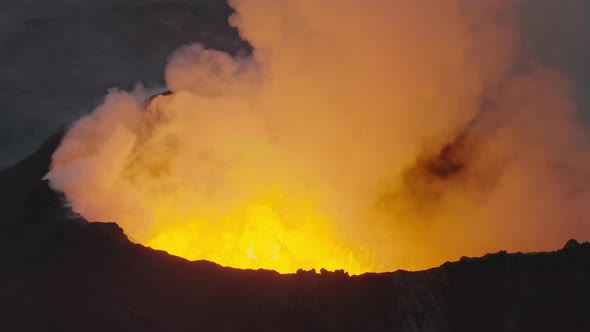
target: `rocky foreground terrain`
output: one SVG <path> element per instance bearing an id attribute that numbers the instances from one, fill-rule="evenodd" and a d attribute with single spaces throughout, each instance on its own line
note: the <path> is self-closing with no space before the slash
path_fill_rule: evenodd
<path id="1" fill-rule="evenodd" d="M 226 22 L 231 10 L 223 0 L 115 0 L 93 1 L 67 0 L 5 0 L 0 5 L 0 170 L 0 260 L 0 331 L 470 331 L 590 331 L 590 244 L 570 241 L 560 250 L 546 253 L 497 253 L 478 258 L 465 258 L 424 272 L 397 272 L 350 277 L 342 273 L 314 272 L 280 275 L 271 271 L 241 271 L 202 261 L 192 262 L 130 242 L 115 223 L 90 223 L 68 209 L 62 195 L 52 191 L 42 179 L 49 166 L 51 155 L 59 144 L 64 130 L 50 137 L 35 153 L 11 167 L 62 123 L 72 121 L 91 109 L 111 86 L 129 87 L 141 80 L 151 88 L 164 85 L 162 75 L 168 54 L 183 44 L 198 41 L 230 53 L 249 52 L 249 47 Z M 590 24 L 586 1 L 528 1 L 522 13 L 530 51 L 537 54 L 542 61 L 565 71 L 573 77 L 580 105 L 590 105 L 587 89 L 590 85 L 589 44 L 584 33 Z"/>
<path id="2" fill-rule="evenodd" d="M 351 277 L 341 272 L 302 272 L 283 276 L 273 271 L 247 271 L 221 267 L 206 261 L 192 262 L 130 242 L 116 223 L 89 223 L 65 206 L 63 195 L 52 191 L 42 179 L 48 168 L 51 155 L 61 140 L 63 130 L 47 140 L 36 153 L 0 174 L 0 331 L 467 331 L 590 331 L 590 243 L 579 243 L 573 240 L 555 252 L 526 254 L 501 252 L 478 258 L 465 258 L 427 271 L 372 274 Z"/>

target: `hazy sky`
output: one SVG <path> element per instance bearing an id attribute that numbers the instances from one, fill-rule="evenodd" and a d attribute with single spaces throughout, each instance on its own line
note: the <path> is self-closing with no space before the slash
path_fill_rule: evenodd
<path id="1" fill-rule="evenodd" d="M 130 88 L 134 83 L 140 81 L 151 87 L 163 84 L 163 68 L 170 53 L 180 45 L 197 40 L 202 40 L 212 47 L 235 51 L 245 47 L 225 21 L 230 9 L 221 1 L 174 1 L 169 4 L 165 1 L 125 0 L 114 1 L 58 0 L 49 2 L 37 0 L 9 0 L 0 2 L 0 169 L 15 163 L 29 154 L 50 134 L 63 123 L 73 121 L 97 105 L 110 87 Z"/>
<path id="2" fill-rule="evenodd" d="M 0 2 L 0 169 L 11 165 L 28 155 L 50 134 L 63 123 L 73 121 L 96 106 L 109 87 L 118 86 L 128 88 L 137 81 L 145 82 L 149 86 L 157 86 L 163 82 L 163 68 L 168 56 L 175 48 L 192 41 L 204 41 L 212 47 L 229 49 L 234 52 L 244 46 L 225 22 L 228 9 L 221 0 L 194 1 L 137 0 L 101 1 L 79 0 L 56 0 L 49 2 L 38 0 L 6 0 Z M 538 58 L 567 72 L 576 84 L 577 98 L 585 110 L 590 104 L 590 94 L 586 92 L 590 84 L 590 39 L 586 38 L 589 30 L 590 1 L 580 0 L 523 0 L 522 10 L 523 24 L 526 32 L 525 41 Z"/>

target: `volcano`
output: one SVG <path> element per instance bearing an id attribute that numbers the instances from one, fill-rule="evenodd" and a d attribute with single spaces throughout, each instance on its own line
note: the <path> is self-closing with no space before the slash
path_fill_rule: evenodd
<path id="1" fill-rule="evenodd" d="M 117 224 L 88 222 L 67 207 L 63 195 L 52 190 L 42 178 L 47 173 L 52 155 L 64 135 L 66 127 L 49 138 L 34 154 L 0 174 L 1 221 L 0 244 L 0 329 L 4 331 L 337 331 L 578 331 L 590 329 L 587 301 L 590 296 L 590 243 L 581 243 L 571 240 L 559 251 L 538 253 L 493 253 L 480 258 L 463 258 L 459 261 L 446 263 L 437 268 L 416 272 L 370 273 L 352 277 L 342 271 L 299 271 L 293 274 L 281 274 L 268 270 L 242 270 L 222 267 L 208 261 L 190 261 L 131 242 Z"/>
<path id="2" fill-rule="evenodd" d="M 397 1 L 217 0 L 129 0 L 86 2 L 33 0 L 6 5 L 0 35 L 1 149 L 0 172 L 0 331 L 590 331 L 590 243 L 575 241 L 590 239 L 590 134 L 587 123 L 588 45 L 583 33 L 588 25 L 586 5 L 545 1 Z M 59 124 L 83 118 L 58 130 L 27 158 L 7 169 L 34 149 Z M 100 106 L 87 113 L 106 89 L 113 86 Z M 147 85 L 124 93 L 139 79 Z M 150 94 L 166 89 L 174 92 L 150 98 Z"/>

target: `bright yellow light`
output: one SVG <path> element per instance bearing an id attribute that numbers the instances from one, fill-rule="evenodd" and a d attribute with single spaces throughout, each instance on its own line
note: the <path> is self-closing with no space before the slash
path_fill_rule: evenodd
<path id="1" fill-rule="evenodd" d="M 206 259 L 230 267 L 249 269 L 271 269 L 283 273 L 292 273 L 300 269 L 324 269 L 332 270 L 343 269 L 352 274 L 358 274 L 369 271 L 373 268 L 371 254 L 362 250 L 355 250 L 338 240 L 336 230 L 320 216 L 310 210 L 294 213 L 278 205 L 273 206 L 260 203 L 227 213 L 217 221 L 196 220 L 188 222 L 179 220 L 165 223 L 174 227 L 160 229 L 147 245 L 191 260 Z"/>

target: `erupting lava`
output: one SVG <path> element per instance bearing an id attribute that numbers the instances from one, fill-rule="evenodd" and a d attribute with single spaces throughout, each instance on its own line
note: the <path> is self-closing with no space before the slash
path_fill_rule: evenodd
<path id="1" fill-rule="evenodd" d="M 116 220 L 134 240 L 188 259 L 205 259 L 236 268 L 265 268 L 287 273 L 301 269 L 343 269 L 354 274 L 378 270 L 371 252 L 360 245 L 344 240 L 335 224 L 318 208 L 314 188 L 303 188 L 296 182 L 304 178 L 293 160 L 287 159 L 256 134 L 260 129 L 257 124 L 247 120 L 250 116 L 243 105 L 182 93 L 166 94 L 151 98 L 148 105 L 126 93 L 113 93 L 93 116 L 84 118 L 69 130 L 61 147 L 55 154 L 50 177 L 57 179 L 81 167 L 87 170 L 99 155 L 102 169 L 81 186 L 70 181 L 75 177 L 64 176 L 67 195 L 75 209 L 91 220 Z M 234 134 L 220 131 L 213 119 L 216 115 L 194 108 L 203 107 L 203 102 L 215 111 L 229 107 L 233 118 L 239 122 L 231 128 Z M 207 128 L 201 128 L 202 140 L 195 134 L 189 134 L 197 121 L 189 118 L 194 117 L 211 117 Z M 106 139 L 98 139 L 87 132 L 90 127 L 97 136 L 107 135 Z M 226 127 L 228 119 L 218 119 L 221 129 Z M 110 127 L 113 117 L 117 119 L 114 129 Z M 113 195 L 112 187 L 117 187 L 117 195 Z M 191 141 L 181 140 L 192 135 Z"/>
<path id="2" fill-rule="evenodd" d="M 521 45 L 518 2 L 493 0 L 393 1 L 229 0 L 235 11 L 229 21 L 253 47 L 251 56 L 237 57 L 196 44 L 182 47 L 172 55 L 166 69 L 166 84 L 173 93 L 152 98 L 140 90 L 130 93 L 112 91 L 97 110 L 72 125 L 54 155 L 48 178 L 55 189 L 63 191 L 75 211 L 92 221 L 116 221 L 133 240 L 190 259 L 205 259 L 232 267 L 274 269 L 283 273 L 312 268 L 343 269 L 354 274 L 370 271 L 426 268 L 465 255 L 477 255 L 496 250 L 539 250 L 555 248 L 568 239 L 590 237 L 590 173 L 589 136 L 580 121 L 569 81 L 563 74 L 540 63 Z"/>
<path id="3" fill-rule="evenodd" d="M 337 237 L 334 229 L 319 217 L 301 210 L 299 215 L 293 215 L 287 212 L 283 214 L 267 205 L 254 205 L 245 209 L 244 213 L 228 214 L 215 225 L 199 223 L 183 222 L 177 227 L 160 231 L 147 245 L 189 259 L 204 259 L 238 268 L 261 268 L 272 269 L 282 273 L 291 273 L 299 269 L 316 269 L 325 268 L 329 270 L 343 269 L 352 274 L 358 274 L 375 269 L 370 253 L 348 246 Z M 290 218 L 288 226 L 283 221 Z"/>

